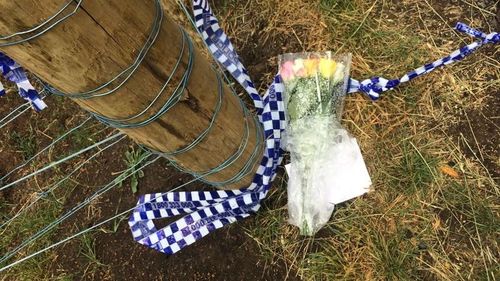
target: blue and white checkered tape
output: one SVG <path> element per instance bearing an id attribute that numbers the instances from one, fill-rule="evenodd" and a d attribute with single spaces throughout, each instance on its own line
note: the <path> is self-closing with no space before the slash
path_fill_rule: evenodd
<path id="1" fill-rule="evenodd" d="M 473 37 L 480 39 L 480 41 L 474 42 L 459 49 L 453 52 L 449 55 L 445 57 L 411 71 L 402 77 L 398 79 L 389 80 L 381 77 L 376 77 L 364 80 L 360 82 L 350 78 L 349 93 L 362 92 L 368 95 L 373 100 L 379 99 L 381 93 L 393 89 L 400 84 L 411 80 L 415 78 L 430 72 L 440 67 L 459 61 L 476 50 L 476 49 L 485 44 L 491 43 L 495 44 L 500 42 L 500 35 L 496 32 L 486 34 L 470 27 L 463 23 L 457 23 L 455 29 L 470 35 Z"/>
<path id="2" fill-rule="evenodd" d="M 266 149 L 262 160 L 251 185 L 247 188 L 235 191 L 173 192 L 142 195 L 129 220 L 129 225 L 135 240 L 140 243 L 163 253 L 172 254 L 193 243 L 219 228 L 247 217 L 259 210 L 261 200 L 265 198 L 276 175 L 276 169 L 282 161 L 281 134 L 285 127 L 285 114 L 282 94 L 284 89 L 279 73 L 275 78 L 267 93 L 261 98 L 230 41 L 219 25 L 217 18 L 213 15 L 207 0 L 193 0 L 194 19 L 197 27 L 213 55 L 217 60 L 245 89 L 254 102 L 257 113 L 264 129 L 266 142 Z M 363 92 L 375 100 L 379 98 L 381 92 L 390 90 L 402 83 L 429 72 L 439 67 L 461 59 L 483 44 L 490 43 L 498 43 L 498 33 L 486 35 L 463 24 L 458 24 L 457 29 L 482 39 L 482 41 L 471 44 L 453 53 L 447 57 L 412 71 L 399 79 L 391 80 L 377 77 L 360 82 L 354 79 L 350 79 L 349 93 Z M 179 215 L 185 216 L 159 231 L 152 220 L 173 217 Z"/>
<path id="3" fill-rule="evenodd" d="M 3 76 L 8 80 L 16 84 L 18 88 L 19 94 L 21 97 L 30 102 L 32 106 L 36 111 L 40 111 L 47 107 L 36 90 L 33 86 L 28 79 L 26 74 L 22 67 L 13 60 L 4 54 L 0 52 L 0 71 Z M 4 89 L 2 84 L 0 82 L 0 96 L 4 95 L 5 93 Z"/>
<path id="4" fill-rule="evenodd" d="M 247 217 L 260 208 L 260 201 L 265 198 L 275 176 L 275 172 L 282 160 L 280 139 L 284 124 L 284 111 L 282 99 L 282 86 L 281 81 L 278 76 L 264 97 L 263 104 L 262 122 L 266 139 L 266 149 L 262 160 L 251 185 L 247 188 L 233 191 L 179 192 L 152 194 L 141 196 L 138 203 L 129 220 L 129 224 L 134 238 L 137 242 L 167 254 L 172 254 L 193 243 L 215 230 L 228 224 Z M 152 220 L 176 216 L 185 215 L 184 217 L 162 229 L 157 230 Z"/>
<path id="5" fill-rule="evenodd" d="M 247 217 L 259 210 L 261 200 L 265 198 L 276 174 L 276 169 L 282 161 L 281 140 L 281 134 L 285 126 L 285 116 L 282 93 L 284 89 L 280 76 L 276 76 L 272 85 L 263 98 L 259 95 L 227 36 L 221 30 L 206 1 L 194 1 L 194 13 L 197 26 L 214 57 L 218 60 L 245 89 L 252 99 L 264 131 L 266 149 L 250 187 L 234 191 L 176 192 L 143 195 L 140 199 L 129 220 L 129 224 L 134 238 L 137 242 L 167 254 L 172 254 L 193 243 L 207 235 L 211 232 L 224 226 Z M 184 217 L 162 229 L 158 230 L 152 220 L 170 217 L 184 214 Z"/>
<path id="6" fill-rule="evenodd" d="M 220 26 L 217 19 L 213 14 L 208 2 L 203 0 L 193 0 L 193 6 L 194 20 L 197 27 L 208 47 L 213 55 L 231 74 L 245 89 L 253 100 L 258 115 L 261 116 L 263 108 L 263 102 L 252 81 L 246 69 L 241 62 L 235 50 L 228 37 L 223 31 Z"/>

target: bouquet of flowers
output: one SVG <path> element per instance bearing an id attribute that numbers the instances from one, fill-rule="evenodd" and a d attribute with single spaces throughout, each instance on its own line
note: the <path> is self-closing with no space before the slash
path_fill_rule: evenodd
<path id="1" fill-rule="evenodd" d="M 318 53 L 287 54 L 280 56 L 280 71 L 285 87 L 285 93 L 284 98 L 286 111 L 287 123 L 284 141 L 285 147 L 290 153 L 291 163 L 289 170 L 288 193 L 288 206 L 290 223 L 299 227 L 302 235 L 313 235 L 329 220 L 334 209 L 334 205 L 352 197 L 353 189 L 362 184 L 365 188 L 357 196 L 367 191 L 366 180 L 367 172 L 363 162 L 364 171 L 361 171 L 363 183 L 351 184 L 359 179 L 359 160 L 361 154 L 356 142 L 339 124 L 348 83 L 351 55 L 346 55 L 333 57 L 330 52 Z M 356 171 L 346 168 L 358 165 Z"/>

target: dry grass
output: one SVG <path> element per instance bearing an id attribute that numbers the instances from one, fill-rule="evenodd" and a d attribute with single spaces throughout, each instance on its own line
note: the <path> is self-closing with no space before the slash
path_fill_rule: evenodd
<path id="1" fill-rule="evenodd" d="M 482 50 L 465 61 L 421 78 L 385 95 L 379 102 L 373 103 L 361 95 L 350 96 L 345 107 L 344 124 L 360 143 L 374 183 L 373 192 L 338 207 L 330 223 L 314 238 L 301 237 L 295 228 L 287 224 L 286 195 L 286 177 L 277 178 L 271 195 L 247 232 L 261 247 L 264 262 L 272 266 L 278 259 L 286 262 L 291 276 L 296 274 L 305 280 L 497 280 L 499 275 L 499 199 L 498 178 L 484 159 L 493 158 L 499 164 L 498 155 L 488 155 L 476 141 L 470 141 L 453 128 L 472 110 L 479 112 L 487 107 L 498 93 L 500 68 L 497 49 L 490 47 Z M 394 78 L 413 68 L 445 55 L 471 39 L 450 30 L 457 19 L 488 30 L 494 30 L 495 1 L 462 0 L 449 4 L 429 0 L 375 1 L 351 0 L 221 0 L 211 1 L 224 28 L 239 51 L 262 93 L 276 72 L 276 55 L 286 52 L 328 50 L 353 53 L 353 76 L 360 79 L 376 75 Z M 16 269 L 0 280 L 35 280 L 47 275 L 46 268 L 53 258 L 50 254 Z M 44 212 L 20 222 L 16 227 L 26 228 L 26 233 L 32 232 L 34 221 L 42 226 L 59 214 L 64 194 L 40 207 Z M 95 257 L 92 236 L 82 238 L 82 254 L 89 259 L 89 271 L 100 262 Z M 166 0 L 169 14 L 176 20 L 188 22 L 171 0 Z M 469 147 L 478 148 L 476 157 L 465 157 Z M 460 130 L 480 129 L 480 124 L 470 123 L 469 127 Z M 498 123 L 498 118 L 485 118 L 486 122 Z M 14 236 L 3 235 L 1 241 L 12 240 Z M 194 30 L 186 28 L 200 45 Z"/>
<path id="2" fill-rule="evenodd" d="M 378 103 L 372 103 L 360 95 L 351 96 L 345 106 L 344 124 L 359 140 L 374 183 L 372 193 L 338 207 L 330 224 L 313 239 L 300 237 L 297 230 L 286 223 L 286 178 L 277 181 L 272 195 L 253 226 L 246 231 L 259 245 L 270 264 L 279 259 L 286 261 L 292 275 L 296 273 L 305 280 L 495 280 L 499 275 L 499 201 L 498 178 L 493 178 L 492 167 L 485 167 L 480 160 L 465 157 L 466 146 L 481 147 L 475 143 L 469 143 L 458 133 L 449 130 L 463 117 L 459 114 L 470 110 L 482 111 L 499 91 L 499 73 L 498 50 L 490 47 L 482 50 L 465 61 L 421 78 L 385 95 Z M 471 39 L 450 30 L 457 19 L 487 30 L 494 30 L 495 1 L 459 1 L 459 5 L 417 0 L 398 1 L 324 0 L 319 1 L 235 0 L 216 5 L 222 24 L 239 50 L 263 91 L 274 74 L 276 65 L 275 56 L 280 53 L 330 49 L 335 52 L 353 52 L 353 76 L 359 78 L 381 75 L 390 78 L 401 76 L 406 71 L 447 54 Z M 268 66 L 264 75 L 255 72 L 263 62 Z M 469 124 L 477 130 L 482 124 Z M 499 155 L 482 156 L 495 158 Z"/>
<path id="3" fill-rule="evenodd" d="M 64 99 L 51 97 L 51 105 L 59 110 L 37 113 L 33 111 L 27 113 L 29 121 L 20 119 L 0 131 L 0 151 L 4 157 L 1 170 L 3 176 L 5 171 L 9 171 L 46 146 L 55 139 L 49 135 L 58 136 L 87 119 L 86 113 L 79 111 Z M 0 252 L 4 255 L 15 246 L 19 245 L 22 241 L 58 218 L 63 212 L 70 196 L 77 186 L 83 188 L 93 188 L 76 181 L 83 172 L 85 168 L 78 171 L 69 179 L 52 192 L 45 195 L 34 205 L 22 212 L 20 216 L 4 227 L 0 228 Z M 0 211 L 1 223 L 15 215 L 22 208 L 26 207 L 39 198 L 40 194 L 61 180 L 72 170 L 87 158 L 80 156 L 70 163 L 56 167 L 47 174 L 40 174 L 25 182 L 21 183 L 15 188 L 8 189 L 0 194 Z M 73 153 L 94 143 L 96 139 L 101 139 L 112 131 L 96 121 L 85 126 L 37 158 L 28 165 L 13 174 L 17 178 L 27 175 L 66 155 Z M 51 273 L 48 269 L 57 257 L 54 251 L 33 258 L 1 274 L 0 280 L 65 280 L 66 274 L 59 274 Z M 60 239 L 59 229 L 55 228 L 20 252 L 16 257 L 22 257 L 47 246 Z M 9 94 L 3 98 L 5 103 L 18 102 L 19 98 L 11 83 L 6 84 Z M 73 112 L 69 118 L 63 118 L 59 115 L 65 112 Z M 93 204 L 86 212 L 98 212 Z M 66 225 L 64 229 L 73 230 L 76 225 Z M 0 267 L 6 266 L 12 260 L 2 263 Z M 20 126 L 24 120 L 29 126 Z"/>

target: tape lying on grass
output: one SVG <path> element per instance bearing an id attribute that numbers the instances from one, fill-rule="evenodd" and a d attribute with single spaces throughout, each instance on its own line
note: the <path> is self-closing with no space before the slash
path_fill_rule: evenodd
<path id="1" fill-rule="evenodd" d="M 276 170 L 282 161 L 281 134 L 285 126 L 285 116 L 282 93 L 284 88 L 279 73 L 263 98 L 258 93 L 246 69 L 240 60 L 228 37 L 221 29 L 206 0 L 193 0 L 193 8 L 195 25 L 214 57 L 241 85 L 252 99 L 260 122 L 264 130 L 265 147 L 264 155 L 251 185 L 244 189 L 233 191 L 183 192 L 171 192 L 145 195 L 141 197 L 129 220 L 129 225 L 137 242 L 167 254 L 172 254 L 193 243 L 219 228 L 246 217 L 259 210 L 261 200 L 265 198 L 276 175 Z M 389 80 L 379 76 L 361 81 L 350 79 L 349 93 L 362 92 L 374 100 L 378 99 L 381 93 L 392 89 L 400 84 L 432 71 L 440 67 L 462 59 L 476 50 L 482 45 L 490 43 L 497 44 L 500 40 L 498 33 L 486 34 L 459 22 L 456 29 L 481 40 L 463 47 L 446 57 L 416 69 L 397 79 Z M 18 85 L 20 94 L 24 98 L 38 111 L 46 108 L 45 104 L 29 81 L 21 67 L 11 59 L 0 52 L 0 68 L 5 77 Z M 159 230 L 155 226 L 153 220 L 185 214 L 183 218 Z M 2 85 L 0 85 L 0 95 L 5 93 Z M 76 236 L 76 235 L 59 242 L 62 243 Z"/>
<path id="2" fill-rule="evenodd" d="M 217 18 L 214 16 L 207 0 L 193 0 L 193 8 L 195 25 L 215 59 L 241 84 L 253 101 L 260 121 L 265 130 L 266 146 L 264 156 L 250 187 L 235 191 L 183 192 L 171 192 L 145 195 L 140 197 L 139 202 L 129 220 L 129 224 L 134 238 L 137 242 L 163 253 L 172 254 L 193 243 L 219 228 L 249 216 L 252 212 L 256 212 L 260 207 L 260 201 L 266 197 L 275 175 L 277 166 L 282 162 L 281 135 L 285 125 L 284 121 L 285 117 L 282 95 L 283 87 L 279 73 L 275 78 L 267 93 L 261 98 L 229 39 L 219 25 Z M 499 43 L 499 33 L 486 34 L 473 29 L 462 23 L 458 23 L 456 29 L 482 40 L 464 47 L 439 60 L 416 69 L 398 79 L 389 80 L 381 77 L 376 77 L 361 81 L 350 79 L 349 93 L 362 92 L 374 100 L 378 99 L 381 93 L 393 89 L 400 84 L 432 71 L 442 66 L 461 60 L 482 45 L 489 43 Z M 155 226 L 153 220 L 177 216 L 185 214 L 183 218 L 159 230 Z"/>
<path id="3" fill-rule="evenodd" d="M 470 27 L 463 23 L 458 22 L 455 28 L 458 31 L 463 32 L 473 37 L 480 39 L 480 41 L 475 42 L 461 48 L 453 52 L 449 55 L 411 71 L 398 79 L 389 80 L 382 77 L 376 77 L 364 80 L 360 82 L 353 79 L 350 80 L 349 93 L 362 92 L 368 95 L 371 99 L 375 100 L 379 99 L 381 93 L 392 89 L 401 84 L 409 81 L 415 78 L 433 71 L 438 68 L 461 60 L 475 51 L 481 46 L 490 43 L 495 44 L 500 42 L 500 35 L 496 32 L 486 34 Z"/>

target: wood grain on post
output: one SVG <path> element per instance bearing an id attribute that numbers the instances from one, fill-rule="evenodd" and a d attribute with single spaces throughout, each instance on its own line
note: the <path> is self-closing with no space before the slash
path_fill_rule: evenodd
<path id="1" fill-rule="evenodd" d="M 76 14 L 40 37 L 19 45 L 1 48 L 1 50 L 27 69 L 58 89 L 68 93 L 76 93 L 91 90 L 108 81 L 132 64 L 151 31 L 155 16 L 155 0 L 85 0 Z M 208 127 L 218 100 L 218 84 L 214 70 L 202 55 L 195 49 L 193 70 L 188 84 L 179 103 L 154 122 L 144 127 L 121 130 L 136 142 L 157 151 L 168 152 L 183 148 L 194 140 Z M 164 16 L 158 38 L 131 79 L 116 92 L 107 96 L 83 100 L 72 99 L 83 108 L 110 118 L 125 118 L 139 113 L 149 105 L 170 75 L 178 59 L 182 44 L 182 34 L 176 24 Z M 199 173 L 216 167 L 236 152 L 243 140 L 246 121 L 251 125 L 248 144 L 243 154 L 233 165 L 207 178 L 212 181 L 225 181 L 236 175 L 250 158 L 253 151 L 259 149 L 253 169 L 255 173 L 263 148 L 256 148 L 257 137 L 255 131 L 256 124 L 253 118 L 245 119 L 237 97 L 233 96 L 225 85 L 221 110 L 212 129 L 203 141 L 193 149 L 173 158 L 185 168 Z M 63 0 L 0 0 L 0 34 L 9 34 L 30 28 L 54 14 L 67 1 Z M 186 51 L 178 70 L 174 74 L 174 78 L 160 99 L 145 116 L 133 121 L 141 121 L 156 113 L 172 93 L 179 82 L 187 66 L 188 56 Z M 254 176 L 252 172 L 242 180 L 224 188 L 240 188 L 248 185 Z M 50 108 L 46 110 L 59 110 Z"/>

